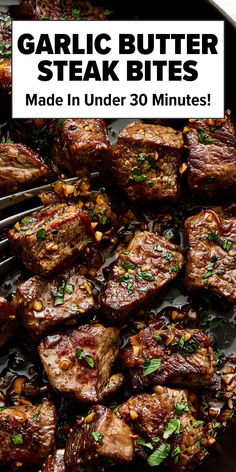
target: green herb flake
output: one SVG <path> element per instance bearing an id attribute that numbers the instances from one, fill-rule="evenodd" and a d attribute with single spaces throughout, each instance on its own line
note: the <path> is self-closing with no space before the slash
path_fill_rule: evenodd
<path id="1" fill-rule="evenodd" d="M 229 238 L 222 238 L 221 243 L 222 246 L 225 251 L 226 249 L 227 253 L 230 249 L 234 240 L 233 240 Z"/>
<path id="2" fill-rule="evenodd" d="M 141 438 L 137 440 L 137 445 L 140 445 L 149 449 L 153 450 L 153 445 L 149 442 L 150 443 L 146 443 L 144 439 Z"/>
<path id="3" fill-rule="evenodd" d="M 147 461 L 149 466 L 157 466 L 161 464 L 168 456 L 170 452 L 170 445 L 167 443 L 165 443 L 161 445 L 160 444 L 159 448 L 154 451 L 149 457 Z"/>
<path id="4" fill-rule="evenodd" d="M 143 366 L 143 371 L 142 375 L 145 376 L 146 376 L 150 374 L 160 368 L 161 363 L 161 359 L 153 358 L 155 359 L 152 359 L 144 361 Z"/>
<path id="5" fill-rule="evenodd" d="M 147 177 L 143 175 L 134 175 L 133 177 L 135 182 L 137 183 L 141 183 L 145 181 L 146 181 Z"/>
<path id="6" fill-rule="evenodd" d="M 168 439 L 171 435 L 175 433 L 175 434 L 179 434 L 180 432 L 180 423 L 179 419 L 171 419 L 168 423 L 165 429 L 163 436 L 164 439 Z"/>
<path id="7" fill-rule="evenodd" d="M 213 139 L 212 137 L 208 136 L 207 135 L 203 129 L 199 129 L 197 133 L 198 135 L 198 140 L 200 143 L 207 144 L 212 143 Z"/>
<path id="8" fill-rule="evenodd" d="M 111 15 L 114 11 L 106 9 L 103 13 L 103 15 L 107 16 Z"/>
<path id="9" fill-rule="evenodd" d="M 76 354 L 77 359 L 79 360 L 83 359 L 84 355 L 84 353 L 82 349 L 80 348 L 78 348 Z"/>
<path id="10" fill-rule="evenodd" d="M 214 319 L 210 321 L 209 324 L 209 328 L 211 329 L 215 329 L 221 326 L 222 322 L 222 320 L 220 319 L 216 320 L 218 319 Z"/>
<path id="11" fill-rule="evenodd" d="M 175 402 L 174 407 L 175 405 L 176 412 L 178 416 L 181 416 L 183 412 L 188 412 L 189 410 L 187 402 L 184 397 L 183 395 L 182 397 L 182 403 Z"/>
<path id="12" fill-rule="evenodd" d="M 35 420 L 39 418 L 40 414 L 40 412 L 36 413 L 33 417 L 33 420 Z"/>
<path id="13" fill-rule="evenodd" d="M 95 441 L 99 443 L 101 446 L 103 443 L 103 441 L 102 440 L 104 436 L 102 433 L 98 432 L 92 432 L 92 435 Z"/>
<path id="14" fill-rule="evenodd" d="M 215 360 L 217 362 L 218 362 L 220 358 L 224 355 L 223 351 L 220 349 L 218 349 L 218 350 L 214 352 Z"/>
<path id="15" fill-rule="evenodd" d="M 149 270 L 145 271 L 138 271 L 137 277 L 140 279 L 142 279 L 148 281 L 154 281 L 154 277 L 151 271 Z"/>
<path id="16" fill-rule="evenodd" d="M 91 368 L 94 368 L 95 363 L 94 362 L 93 358 L 89 355 L 85 355 L 85 359 L 88 364 Z"/>
<path id="17" fill-rule="evenodd" d="M 65 289 L 64 287 L 65 292 L 69 293 L 67 294 L 72 294 L 74 290 L 74 286 L 71 284 L 65 284 Z"/>
<path id="18" fill-rule="evenodd" d="M 71 12 L 71 14 L 75 20 L 80 20 L 80 10 L 78 9 L 72 9 Z"/>
<path id="19" fill-rule="evenodd" d="M 203 422 L 202 420 L 198 420 L 193 426 L 195 428 L 197 428 L 204 423 Z"/>
<path id="20" fill-rule="evenodd" d="M 174 256 L 172 252 L 168 251 L 161 257 L 168 259 L 166 260 L 172 261 L 173 257 Z"/>
<path id="21" fill-rule="evenodd" d="M 12 442 L 16 445 L 20 445 L 24 443 L 22 435 L 18 433 L 13 433 L 11 437 Z"/>
<path id="22" fill-rule="evenodd" d="M 63 119 L 59 119 L 57 123 L 57 129 L 60 129 L 65 120 Z"/>
<path id="23" fill-rule="evenodd" d="M 132 263 L 128 261 L 125 261 L 122 265 L 123 268 L 127 271 L 130 269 L 131 270 L 135 269 L 135 264 Z"/>
<path id="24" fill-rule="evenodd" d="M 154 246 L 154 250 L 158 252 L 162 252 L 162 248 L 159 244 Z"/>
<path id="25" fill-rule="evenodd" d="M 137 159 L 138 164 L 141 165 L 145 162 L 145 157 L 143 157 L 138 154 Z"/>
<path id="26" fill-rule="evenodd" d="M 155 340 L 159 342 L 160 344 L 162 341 L 162 337 L 157 333 L 155 334 L 154 335 Z"/>
<path id="27" fill-rule="evenodd" d="M 38 230 L 37 233 L 37 241 L 41 242 L 42 241 L 46 238 L 46 232 L 45 228 L 42 228 Z"/>

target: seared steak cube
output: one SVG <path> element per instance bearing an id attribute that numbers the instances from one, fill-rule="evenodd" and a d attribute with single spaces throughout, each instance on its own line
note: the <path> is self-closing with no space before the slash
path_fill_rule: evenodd
<path id="1" fill-rule="evenodd" d="M 179 197 L 180 189 L 178 178 L 178 171 L 183 150 L 183 137 L 181 131 L 177 131 L 170 127 L 134 122 L 130 123 L 120 132 L 117 143 L 114 148 L 112 162 L 112 168 L 118 183 L 125 191 L 131 200 L 154 200 L 154 201 L 167 199 L 176 201 Z"/>
<path id="2" fill-rule="evenodd" d="M 56 426 L 56 411 L 54 405 L 45 398 L 41 405 L 35 406 L 30 405 L 7 407 L 0 410 L 0 464 L 3 465 L 8 463 L 17 462 L 25 464 L 39 464 L 45 459 L 52 450 L 54 445 Z"/>
<path id="3" fill-rule="evenodd" d="M 92 286 L 85 276 L 80 273 L 81 266 L 75 266 L 65 270 L 53 278 L 45 278 L 41 276 L 34 276 L 19 285 L 15 297 L 15 303 L 18 311 L 22 316 L 24 325 L 33 335 L 40 336 L 46 332 L 54 331 L 59 327 L 67 323 L 71 324 L 72 322 L 76 323 L 82 314 L 86 314 L 94 308 L 95 302 L 92 293 Z"/>
<path id="4" fill-rule="evenodd" d="M 91 221 L 88 215 L 77 206 L 62 203 L 49 206 L 44 208 L 40 211 L 28 216 L 19 222 L 8 232 L 8 236 L 12 249 L 21 259 L 26 268 L 37 274 L 43 274 L 47 275 L 59 271 L 61 267 L 75 260 L 78 255 L 93 238 L 93 233 L 91 229 Z"/>
<path id="5" fill-rule="evenodd" d="M 11 60 L 7 59 L 1 59 L 0 57 L 0 92 L 3 92 L 4 96 L 7 94 L 9 94 L 11 91 Z"/>
<path id="6" fill-rule="evenodd" d="M 111 151 L 110 143 L 107 134 L 106 122 L 102 119 L 65 119 L 59 129 L 59 137 L 56 137 L 51 151 L 51 157 L 57 166 L 67 171 L 72 175 L 89 176 L 91 171 L 100 171 L 104 172 L 104 169 Z"/>
<path id="7" fill-rule="evenodd" d="M 65 472 L 65 467 L 64 456 L 65 450 L 63 449 L 58 449 L 53 452 L 53 454 L 50 454 L 47 459 L 44 465 L 43 464 L 42 472 Z"/>
<path id="8" fill-rule="evenodd" d="M 57 391 L 64 394 L 68 394 L 79 401 L 88 402 L 98 402 L 106 395 L 113 392 L 122 383 L 123 379 L 120 375 L 110 377 L 112 365 L 118 357 L 120 341 L 119 336 L 119 330 L 115 328 L 106 328 L 98 324 L 96 325 L 85 325 L 78 329 L 72 330 L 63 334 L 56 334 L 49 336 L 42 340 L 39 346 L 39 354 L 52 387 Z"/>
<path id="9" fill-rule="evenodd" d="M 30 185 L 33 185 L 40 181 L 44 182 L 52 179 L 55 175 L 51 168 L 42 161 L 37 153 L 23 144 L 13 143 L 2 143 L 0 146 L 0 167 L 1 181 L 0 196 L 18 191 Z"/>
<path id="10" fill-rule="evenodd" d="M 165 384 L 169 385 L 188 386 L 195 388 L 212 385 L 214 381 L 214 352 L 210 345 L 210 340 L 207 334 L 197 330 L 177 329 L 173 326 L 168 329 L 155 329 L 155 325 L 153 324 L 128 339 L 128 344 L 123 348 L 121 356 L 124 363 L 128 371 L 128 377 L 134 390 L 140 391 L 152 385 L 161 385 Z"/>
<path id="11" fill-rule="evenodd" d="M 180 390 L 163 387 L 155 387 L 155 394 L 141 394 L 132 397 L 118 408 L 118 413 L 130 426 L 134 433 L 140 437 L 137 440 L 137 451 L 147 462 L 151 466 L 158 465 L 163 462 L 174 472 L 182 472 L 187 470 L 202 458 L 207 441 L 206 435 L 207 429 L 203 424 L 203 421 L 195 419 L 196 410 L 194 405 L 187 390 Z"/>
<path id="12" fill-rule="evenodd" d="M 144 231 L 136 234 L 130 243 L 127 249 L 121 253 L 115 265 L 111 271 L 104 292 L 102 302 L 104 309 L 108 316 L 112 315 L 114 319 L 125 319 L 131 311 L 150 301 L 176 277 L 184 263 L 184 259 L 178 248 L 172 244 L 165 238 L 150 232 Z"/>
<path id="13" fill-rule="evenodd" d="M 226 118 L 222 120 L 205 120 L 201 119 L 193 120 L 188 124 L 186 135 L 186 141 L 189 148 L 188 153 L 188 163 L 189 167 L 188 174 L 188 185 L 194 195 L 202 200 L 206 200 L 210 198 L 219 198 L 232 196 L 236 196 L 236 134 L 235 127 L 231 120 L 230 115 L 226 113 Z"/>
<path id="14" fill-rule="evenodd" d="M 91 471 L 102 471 L 107 460 L 117 463 L 128 463 L 132 461 L 134 454 L 134 446 L 132 436 L 132 432 L 128 425 L 114 414 L 109 408 L 101 405 L 97 405 L 91 409 L 89 414 L 80 424 L 76 426 L 70 435 L 66 445 L 65 458 L 66 470 L 72 472 L 76 472 L 80 471 L 88 466 Z"/>
<path id="15" fill-rule="evenodd" d="M 191 247 L 187 253 L 186 274 L 185 278 L 187 289 L 192 292 L 201 289 L 208 289 L 215 294 L 225 297 L 228 302 L 232 303 L 236 303 L 236 218 L 221 218 L 218 213 L 212 210 L 205 210 L 197 215 L 189 217 L 185 223 L 185 231 L 187 239 L 187 244 Z"/>
<path id="16" fill-rule="evenodd" d="M 66 20 L 103 20 L 107 18 L 106 14 L 104 15 L 105 8 L 100 6 L 93 6 L 89 0 L 81 2 L 71 0 L 67 0 L 62 3 L 58 0 L 53 0 L 53 2 L 49 3 L 48 0 L 23 0 L 17 8 L 16 11 L 16 15 L 19 19 L 38 20 L 48 19 L 53 20 L 61 20 L 62 18 Z"/>
<path id="17" fill-rule="evenodd" d="M 10 337 L 14 332 L 14 327 L 16 327 L 16 316 L 14 307 L 4 298 L 0 296 L 0 348 L 2 348 L 8 341 Z"/>

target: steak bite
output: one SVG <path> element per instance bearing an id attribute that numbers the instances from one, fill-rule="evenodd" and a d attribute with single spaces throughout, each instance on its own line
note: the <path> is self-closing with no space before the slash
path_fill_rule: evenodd
<path id="1" fill-rule="evenodd" d="M 97 405 L 92 408 L 88 416 L 83 420 L 81 424 L 76 425 L 74 429 L 70 435 L 66 445 L 65 458 L 66 470 L 73 472 L 81 471 L 86 466 L 92 471 L 102 471 L 109 458 L 112 462 L 119 463 L 130 463 L 134 455 L 134 446 L 132 436 L 132 432 L 130 428 L 123 420 L 119 418 L 108 408 L 101 405 Z"/>
<path id="2" fill-rule="evenodd" d="M 54 405 L 45 398 L 40 406 L 24 405 L 11 407 L 7 407 L 0 411 L 0 464 L 3 465 L 14 462 L 19 462 L 23 464 L 39 464 L 46 458 L 53 448 L 54 444 L 56 427 L 56 411 Z"/>
<path id="3" fill-rule="evenodd" d="M 112 317 L 117 320 L 122 320 L 126 318 L 131 311 L 149 302 L 157 296 L 178 274 L 184 263 L 183 255 L 179 251 L 180 248 L 176 247 L 165 238 L 150 232 L 145 231 L 136 233 L 126 250 L 121 253 L 109 276 L 102 299 L 102 304 L 107 315 Z"/>
<path id="4" fill-rule="evenodd" d="M 177 131 L 170 127 L 134 122 L 130 122 L 119 134 L 117 143 L 114 148 L 112 160 L 112 168 L 118 183 L 125 191 L 131 200 L 160 200 L 167 199 L 176 201 L 180 193 L 180 187 L 178 179 L 178 170 L 180 165 L 183 149 L 183 136 L 181 131 Z"/>
<path id="5" fill-rule="evenodd" d="M 46 19 L 55 20 L 59 20 L 63 19 L 68 20 L 104 20 L 107 18 L 107 14 L 105 8 L 101 6 L 93 6 L 90 0 L 81 1 L 67 0 L 62 2 L 59 0 L 55 0 L 49 3 L 48 0 L 23 0 L 17 8 L 16 13 L 17 18 L 29 20 L 42 20 Z"/>
<path id="6" fill-rule="evenodd" d="M 107 134 L 107 130 L 105 120 L 101 119 L 65 119 L 62 123 L 58 131 L 59 136 L 55 138 L 51 152 L 51 158 L 59 168 L 63 169 L 72 175 L 89 176 L 91 171 L 103 171 L 107 165 L 111 150 L 110 143 Z"/>
<path id="7" fill-rule="evenodd" d="M 49 336 L 42 340 L 39 346 L 39 354 L 52 387 L 57 391 L 63 394 L 67 394 L 80 401 L 93 403 L 98 402 L 118 388 L 123 383 L 123 376 L 119 374 L 114 375 L 110 378 L 112 365 L 118 357 L 120 344 L 119 331 L 117 328 L 106 328 L 101 325 L 98 324 L 94 325 L 84 325 L 78 329 L 72 330 L 66 333 L 60 333 Z"/>
<path id="8" fill-rule="evenodd" d="M 149 466 L 153 466 L 158 465 L 163 462 L 174 472 L 182 472 L 188 470 L 195 463 L 202 459 L 206 453 L 204 449 L 207 444 L 207 427 L 203 425 L 203 421 L 195 419 L 196 409 L 192 399 L 194 394 L 190 394 L 187 390 L 172 389 L 164 387 L 155 387 L 155 394 L 142 394 L 132 397 L 118 408 L 118 413 L 126 423 L 128 423 L 135 434 L 139 436 L 137 440 L 137 451 L 140 456 L 147 460 Z"/>
<path id="9" fill-rule="evenodd" d="M 0 296 L 0 348 L 2 348 L 8 341 L 12 334 L 14 334 L 14 327 L 16 327 L 16 316 L 14 307 L 4 298 Z"/>
<path id="10" fill-rule="evenodd" d="M 40 182 L 45 182 L 55 177 L 55 174 L 51 168 L 41 160 L 39 155 L 31 149 L 22 144 L 16 143 L 2 143 L 0 146 L 0 167 L 1 181 L 0 196 L 18 191 L 30 185 Z"/>
<path id="11" fill-rule="evenodd" d="M 2 92 L 2 93 L 5 98 L 5 95 L 10 94 L 11 94 L 11 60 L 7 59 L 1 59 L 1 56 L 0 58 L 0 93 Z M 2 98 L 1 95 L 0 96 L 0 98 Z"/>
<path id="12" fill-rule="evenodd" d="M 43 466 L 42 471 L 43 472 L 65 472 L 65 467 L 64 456 L 65 450 L 63 449 L 58 449 L 53 452 L 53 454 L 50 454 L 47 459 Z"/>
<path id="13" fill-rule="evenodd" d="M 191 120 L 186 129 L 186 140 L 188 147 L 188 184 L 194 196 L 202 200 L 206 200 L 212 198 L 232 197 L 236 195 L 236 134 L 235 127 L 228 112 L 227 111 L 225 119 L 203 119 Z"/>
<path id="14" fill-rule="evenodd" d="M 190 217 L 186 221 L 184 226 L 188 245 L 190 246 L 187 256 L 186 271 L 185 280 L 187 289 L 191 292 L 201 289 L 208 289 L 215 294 L 225 297 L 228 302 L 232 303 L 236 303 L 236 218 L 222 218 L 219 214 L 212 210 L 204 210 L 198 214 Z"/>
<path id="15" fill-rule="evenodd" d="M 57 272 L 64 266 L 74 260 L 94 237 L 94 234 L 91 228 L 91 220 L 87 214 L 76 205 L 68 205 L 64 202 L 46 207 L 16 223 L 13 229 L 8 232 L 8 236 L 12 249 L 21 259 L 26 268 L 37 274 L 44 274 L 46 275 Z"/>
<path id="16" fill-rule="evenodd" d="M 63 325 L 67 324 L 76 323 L 82 314 L 86 314 L 94 308 L 95 302 L 92 293 L 92 286 L 85 276 L 81 274 L 81 266 L 75 266 L 65 270 L 53 278 L 45 278 L 41 276 L 34 276 L 19 285 L 15 297 L 15 304 L 18 311 L 21 315 L 25 326 L 33 335 L 40 336 L 46 332 L 54 331 Z"/>
<path id="17" fill-rule="evenodd" d="M 212 385 L 214 381 L 214 352 L 210 345 L 210 340 L 207 334 L 195 329 L 191 330 L 185 329 L 177 329 L 173 326 L 169 326 L 169 329 L 156 329 L 154 323 L 150 326 L 142 330 L 136 335 L 130 337 L 128 343 L 122 350 L 121 357 L 128 371 L 128 377 L 133 389 L 137 391 L 141 391 L 153 385 L 166 385 L 189 386 L 195 388 Z"/>

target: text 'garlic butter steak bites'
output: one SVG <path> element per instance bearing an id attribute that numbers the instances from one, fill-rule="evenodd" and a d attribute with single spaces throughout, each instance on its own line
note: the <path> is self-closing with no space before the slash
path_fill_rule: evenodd
<path id="1" fill-rule="evenodd" d="M 114 465 L 117 463 L 127 463 L 131 462 L 134 456 L 134 443 L 132 437 L 132 432 L 130 428 L 123 420 L 119 418 L 108 408 L 102 405 L 98 405 L 91 408 L 88 416 L 82 420 L 81 424 L 76 425 L 74 429 L 71 433 L 67 442 L 65 452 L 65 460 L 66 470 L 73 472 L 77 472 L 83 470 L 87 470 L 96 472 L 103 471 L 106 464 L 109 466 L 109 462 Z"/>
<path id="2" fill-rule="evenodd" d="M 14 326 L 16 329 L 16 316 L 15 309 L 5 298 L 0 296 L 0 348 L 1 348 L 7 343 L 9 339 L 14 333 Z"/>
<path id="3" fill-rule="evenodd" d="M 154 387 L 155 394 L 142 394 L 132 397 L 118 408 L 118 413 L 130 426 L 134 433 L 139 436 L 137 440 L 137 453 L 146 460 L 149 466 L 157 466 L 163 463 L 168 466 L 168 470 L 176 472 L 183 472 L 189 469 L 206 455 L 204 449 L 207 444 L 207 433 L 208 427 L 203 425 L 203 421 L 195 419 L 196 412 L 194 401 L 195 396 L 186 390 L 181 390 L 164 387 Z"/>
<path id="4" fill-rule="evenodd" d="M 79 253 L 85 248 L 88 243 L 94 239 L 94 234 L 91 228 L 91 220 L 87 214 L 76 205 L 68 205 L 64 202 L 46 207 L 39 211 L 34 213 L 15 224 L 14 228 L 8 232 L 8 236 L 12 249 L 22 261 L 26 268 L 37 274 L 47 275 L 59 271 L 61 267 L 75 260 Z"/>
<path id="5" fill-rule="evenodd" d="M 198 214 L 190 217 L 186 221 L 184 226 L 187 239 L 187 243 L 190 247 L 187 254 L 185 281 L 187 289 L 192 292 L 201 289 L 209 289 L 213 294 L 223 296 L 229 303 L 236 303 L 236 218 L 222 218 L 219 214 L 212 210 L 205 210 Z"/>
<path id="6" fill-rule="evenodd" d="M 137 232 L 126 250 L 122 252 L 114 266 L 111 270 L 109 276 L 102 299 L 102 306 L 107 316 L 116 321 L 125 319 L 131 311 L 149 302 L 165 288 L 177 275 L 181 269 L 184 263 L 184 259 L 179 247 L 174 245 L 167 239 L 151 232 Z"/>
<path id="7" fill-rule="evenodd" d="M 118 356 L 120 343 L 119 332 L 118 328 L 106 328 L 101 325 L 97 324 L 95 325 L 84 325 L 78 329 L 71 330 L 66 333 L 59 333 L 49 336 L 42 340 L 39 346 L 39 354 L 50 383 L 55 390 L 63 394 L 67 394 L 80 401 L 95 403 L 103 399 L 103 397 L 112 394 L 123 382 L 123 375 L 119 374 L 115 374 L 110 377 L 112 366 Z"/>
<path id="8" fill-rule="evenodd" d="M 18 462 L 24 464 L 40 464 L 49 454 L 53 450 L 56 430 L 56 410 L 51 401 L 44 399 L 41 404 L 36 406 L 30 405 L 18 405 L 1 409 L 0 414 L 0 464 L 5 464 Z"/>
<path id="9" fill-rule="evenodd" d="M 51 152 L 51 157 L 55 164 L 61 169 L 63 169 L 73 175 L 77 175 L 81 177 L 89 176 L 90 172 L 95 171 L 104 171 L 108 164 L 111 151 L 110 143 L 107 134 L 107 129 L 105 120 L 101 119 L 67 119 L 62 121 L 57 131 L 58 137 L 55 137 Z"/>
<path id="10" fill-rule="evenodd" d="M 79 272 L 83 270 L 77 265 L 67 269 L 52 278 L 47 278 L 40 276 L 34 276 L 19 285 L 14 298 L 14 303 L 23 320 L 25 327 L 35 336 L 40 336 L 44 333 L 58 329 L 62 325 L 71 324 L 72 322 L 76 323 L 81 316 L 91 311 L 95 307 L 95 302 L 92 293 L 92 286 L 85 276 Z"/>
<path id="11" fill-rule="evenodd" d="M 153 385 L 161 385 L 165 384 L 169 385 L 186 386 L 194 388 L 205 386 L 211 386 L 214 381 L 214 352 L 210 344 L 210 339 L 207 334 L 196 329 L 192 330 L 184 329 L 177 329 L 173 326 L 169 326 L 170 329 L 157 329 L 153 325 L 142 330 L 137 334 L 129 338 L 127 345 L 122 350 L 121 357 L 126 368 L 129 381 L 133 389 L 137 391 L 141 391 Z"/>
<path id="12" fill-rule="evenodd" d="M 229 113 L 226 112 L 226 119 L 204 119 L 190 120 L 184 131 L 187 131 L 185 135 L 188 148 L 188 184 L 190 189 L 194 195 L 203 201 L 210 198 L 227 198 L 231 196 L 236 196 L 236 132 L 235 127 L 231 120 Z"/>
<path id="13" fill-rule="evenodd" d="M 33 150 L 22 144 L 16 143 L 2 143 L 0 146 L 0 173 L 1 177 L 0 196 L 1 196 L 16 192 L 28 186 L 34 186 L 34 184 L 41 181 L 42 183 L 53 179 L 56 175 L 50 167 L 41 160 L 39 154 L 33 151 Z"/>
<path id="14" fill-rule="evenodd" d="M 178 175 L 183 149 L 183 136 L 181 131 L 177 131 L 170 127 L 134 122 L 130 122 L 119 134 L 117 143 L 114 148 L 112 159 L 112 169 L 118 184 L 124 189 L 128 197 L 132 200 L 151 200 L 155 201 L 168 199 L 176 202 L 180 194 L 180 187 L 178 179 Z"/>

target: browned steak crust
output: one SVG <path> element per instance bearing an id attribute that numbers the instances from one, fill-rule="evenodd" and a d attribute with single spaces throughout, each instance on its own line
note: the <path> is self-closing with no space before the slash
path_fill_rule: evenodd
<path id="1" fill-rule="evenodd" d="M 121 320 L 126 318 L 131 311 L 149 302 L 175 278 L 184 264 L 184 260 L 183 255 L 179 252 L 180 248 L 175 246 L 165 238 L 150 232 L 144 231 L 136 234 L 130 243 L 127 249 L 121 253 L 116 263 L 110 272 L 109 277 L 102 299 L 102 305 L 107 315 L 115 320 Z"/>
<path id="2" fill-rule="evenodd" d="M 88 470 L 104 470 L 105 458 L 109 459 L 116 463 L 128 463 L 132 461 L 134 454 L 134 445 L 132 437 L 132 432 L 128 425 L 114 414 L 109 408 L 101 405 L 97 405 L 91 409 L 89 414 L 82 422 L 82 424 L 76 426 L 70 435 L 66 445 L 65 456 L 66 470 L 73 472 L 77 472 L 87 466 L 92 468 Z"/>
<path id="3" fill-rule="evenodd" d="M 52 450 L 54 445 L 56 426 L 56 411 L 54 406 L 51 401 L 44 399 L 40 405 L 36 406 L 21 406 L 7 407 L 0 411 L 0 463 L 2 465 L 13 462 L 19 462 L 25 464 L 39 464 L 45 459 Z"/>
<path id="4" fill-rule="evenodd" d="M 177 200 L 180 193 L 180 187 L 178 177 L 178 171 L 183 150 L 183 139 L 182 132 L 174 130 L 173 128 L 136 122 L 130 122 L 119 134 L 117 143 L 114 147 L 112 161 L 112 169 L 119 185 L 123 188 L 131 200 Z"/>
<path id="5" fill-rule="evenodd" d="M 95 307 L 95 302 L 92 293 L 92 287 L 90 282 L 80 272 L 81 266 L 75 266 L 65 270 L 53 278 L 47 278 L 40 276 L 34 276 L 19 285 L 15 297 L 15 305 L 22 318 L 25 327 L 35 336 L 39 337 L 46 332 L 54 331 L 63 325 L 69 324 L 77 322 L 81 315 L 89 312 Z"/>
<path id="6" fill-rule="evenodd" d="M 99 324 L 95 325 L 84 325 L 78 329 L 73 330 L 65 333 L 50 335 L 40 342 L 39 349 L 39 354 L 52 387 L 57 391 L 64 394 L 69 394 L 79 401 L 96 403 L 102 399 L 107 394 L 111 393 L 122 384 L 124 378 L 120 375 L 115 375 L 110 378 L 111 370 L 113 364 L 118 357 L 120 344 L 119 331 L 117 328 L 106 328 Z M 106 389 L 108 384 L 111 388 Z"/>
<path id="7" fill-rule="evenodd" d="M 186 134 L 186 140 L 188 147 L 188 184 L 190 189 L 195 196 L 205 201 L 210 198 L 227 198 L 236 196 L 236 130 L 229 114 L 226 114 L 226 118 L 222 120 L 200 120 L 202 119 L 193 120 L 189 123 L 187 129 L 189 130 Z"/>
<path id="8" fill-rule="evenodd" d="M 128 378 L 134 390 L 141 391 L 153 385 L 161 385 L 165 384 L 169 385 L 186 386 L 195 388 L 212 385 L 214 381 L 214 352 L 210 345 L 210 340 L 206 333 L 197 330 L 177 329 L 173 326 L 168 329 L 158 330 L 153 325 L 142 330 L 136 335 L 130 337 L 128 343 L 123 349 L 121 353 L 121 357 L 127 369 Z M 159 362 L 156 366 L 154 362 Z"/>
<path id="9" fill-rule="evenodd" d="M 66 202 L 45 207 L 40 211 L 32 214 L 16 224 L 8 233 L 8 237 L 13 250 L 21 259 L 26 268 L 37 274 L 42 274 L 47 275 L 58 271 L 67 264 L 75 260 L 78 255 L 94 237 L 89 216 L 76 205 L 67 205 Z"/>
<path id="10" fill-rule="evenodd" d="M 161 455 L 162 460 L 172 472 L 184 472 L 193 466 L 194 462 L 198 462 L 200 457 L 204 454 L 203 450 L 207 443 L 206 436 L 206 428 L 201 420 L 199 424 L 195 418 L 196 410 L 190 399 L 190 393 L 186 390 L 171 389 L 164 387 L 155 387 L 155 394 L 142 394 L 132 397 L 118 408 L 118 413 L 130 426 L 134 433 L 138 436 L 137 441 L 137 453 L 147 460 L 150 466 L 154 465 L 152 462 L 155 456 L 155 451 L 164 447 L 166 454 Z M 170 435 L 170 425 L 174 427 Z"/>
<path id="11" fill-rule="evenodd" d="M 212 210 L 203 210 L 202 212 L 187 219 L 185 223 L 185 231 L 187 239 L 187 243 L 190 247 L 187 256 L 186 271 L 185 280 L 187 289 L 192 292 L 201 289 L 208 289 L 215 294 L 223 296 L 229 303 L 236 303 L 236 218 L 221 218 L 218 213 Z"/>
<path id="12" fill-rule="evenodd" d="M 107 167 L 111 149 L 110 143 L 107 134 L 107 129 L 105 120 L 101 119 L 65 119 L 57 132 L 59 136 L 55 138 L 51 152 L 52 159 L 58 167 L 67 171 L 72 175 L 78 175 L 83 177 L 88 176 L 91 171 L 100 171 L 104 172 L 105 167 Z"/>
<path id="13" fill-rule="evenodd" d="M 54 179 L 56 175 L 50 167 L 41 160 L 39 154 L 23 144 L 17 143 L 2 143 L 0 146 L 0 169 L 1 179 L 0 196 L 10 194 L 18 191 L 28 186 L 32 186 L 36 183 L 40 182 L 45 182 Z"/>

